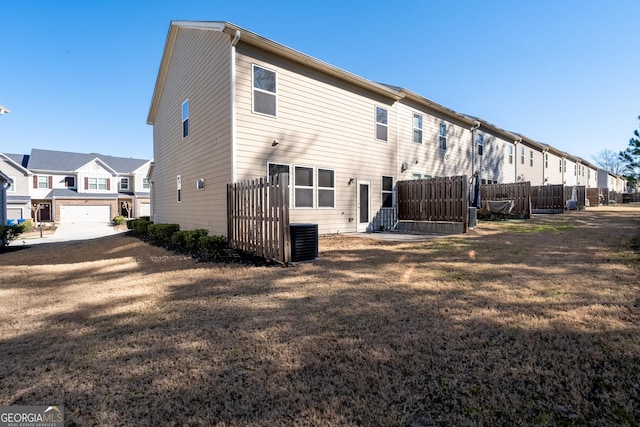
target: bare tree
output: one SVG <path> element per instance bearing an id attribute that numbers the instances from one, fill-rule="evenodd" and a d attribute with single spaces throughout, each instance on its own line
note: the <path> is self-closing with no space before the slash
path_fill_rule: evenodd
<path id="1" fill-rule="evenodd" d="M 618 153 L 608 149 L 604 149 L 592 157 L 596 165 L 600 167 L 600 168 L 617 175 L 622 175 L 625 170 L 625 165 Z"/>
<path id="2" fill-rule="evenodd" d="M 131 218 L 132 203 L 128 201 L 124 201 L 126 202 L 122 202 L 122 207 L 127 213 L 127 218 Z"/>

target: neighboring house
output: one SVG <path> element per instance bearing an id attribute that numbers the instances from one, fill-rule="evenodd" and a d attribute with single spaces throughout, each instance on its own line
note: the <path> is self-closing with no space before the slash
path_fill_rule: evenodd
<path id="1" fill-rule="evenodd" d="M 564 181 L 566 164 L 561 163 L 559 172 L 546 174 L 546 169 L 559 168 L 546 153 L 558 152 L 525 136 L 506 131 L 481 119 L 458 113 L 401 87 L 375 83 L 226 22 L 174 21 L 170 25 L 146 123 L 153 125 L 154 165 L 149 174 L 153 201 L 152 218 L 156 223 L 178 223 L 183 229 L 206 228 L 213 234 L 227 234 L 226 184 L 288 171 L 290 178 L 290 222 L 317 223 L 321 234 L 366 231 L 394 225 L 377 222 L 395 209 L 395 183 L 400 180 L 445 176 L 477 174 L 482 182 L 501 183 L 528 181 L 533 185 Z"/>
<path id="2" fill-rule="evenodd" d="M 0 158 L 5 161 L 0 164 L 0 170 L 12 178 L 14 183 L 7 193 L 8 219 L 32 219 L 43 222 L 70 222 L 91 221 L 108 222 L 118 215 L 133 217 L 149 215 L 150 197 L 149 183 L 146 176 L 151 160 L 134 159 L 101 155 L 33 149 L 29 155 L 1 153 Z"/>
<path id="3" fill-rule="evenodd" d="M 6 212 L 7 212 L 6 194 L 7 190 L 13 183 L 12 179 L 6 175 L 0 170 L 0 225 L 5 225 L 7 218 Z"/>

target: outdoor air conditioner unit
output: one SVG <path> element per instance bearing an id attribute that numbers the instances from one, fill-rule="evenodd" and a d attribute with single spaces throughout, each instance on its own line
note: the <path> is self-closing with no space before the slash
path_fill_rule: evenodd
<path id="1" fill-rule="evenodd" d="M 468 227 L 471 228 L 476 228 L 477 226 L 477 208 L 475 207 L 469 207 L 469 214 Z"/>
<path id="2" fill-rule="evenodd" d="M 291 252 L 291 261 L 296 262 L 311 261 L 318 258 L 318 224 L 290 224 Z"/>

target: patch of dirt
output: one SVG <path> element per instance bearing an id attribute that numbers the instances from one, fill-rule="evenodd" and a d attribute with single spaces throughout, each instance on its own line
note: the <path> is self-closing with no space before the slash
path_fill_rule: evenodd
<path id="1" fill-rule="evenodd" d="M 203 263 L 124 235 L 85 241 L 33 245 L 25 250 L 0 254 L 0 349 L 0 402 L 5 405 L 64 404 L 66 425 L 207 425 L 230 426 L 297 425 L 397 425 L 412 426 L 459 425 L 640 425 L 640 309 L 640 264 L 634 249 L 640 205 L 597 207 L 558 215 L 538 215 L 530 220 L 483 222 L 468 234 L 404 243 L 340 236 L 320 238 L 320 260 L 290 268 Z"/>

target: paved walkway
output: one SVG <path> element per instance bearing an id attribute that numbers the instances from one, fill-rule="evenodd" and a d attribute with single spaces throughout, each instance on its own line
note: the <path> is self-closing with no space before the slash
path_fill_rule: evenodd
<path id="1" fill-rule="evenodd" d="M 86 223 L 63 223 L 58 226 L 53 234 L 44 235 L 43 237 L 26 237 L 20 236 L 9 245 L 13 246 L 30 245 L 44 243 L 65 242 L 72 241 L 93 239 L 122 233 L 127 230 L 116 228 L 109 223 L 104 222 L 98 223 L 88 222 Z"/>

